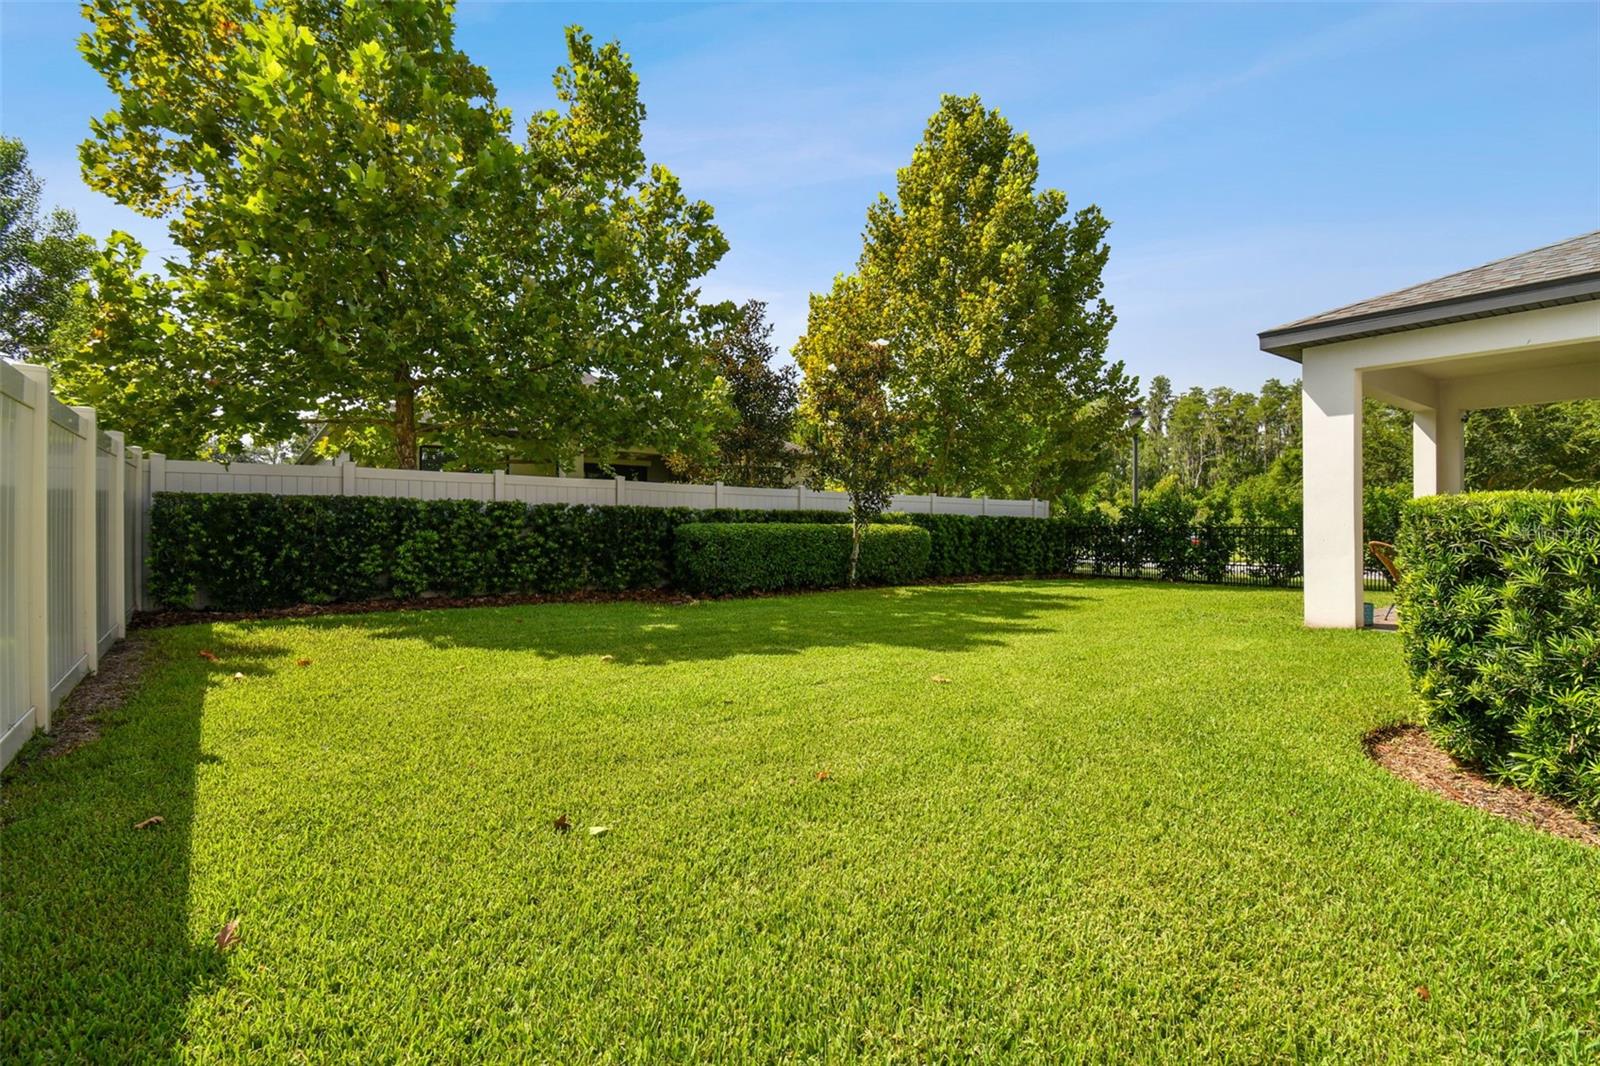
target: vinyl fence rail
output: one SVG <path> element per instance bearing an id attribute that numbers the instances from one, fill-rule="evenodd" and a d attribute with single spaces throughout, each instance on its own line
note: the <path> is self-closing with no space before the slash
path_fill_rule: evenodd
<path id="1" fill-rule="evenodd" d="M 460 473 L 363 467 L 344 459 L 330 465 L 310 466 L 168 460 L 156 454 L 150 463 L 151 491 L 210 493 L 264 493 L 278 495 L 350 495 L 437 499 L 469 499 L 547 504 L 786 510 L 847 510 L 847 494 L 836 491 L 815 491 L 802 487 L 779 488 L 630 481 L 621 477 L 604 479 L 484 473 Z M 897 495 L 891 498 L 890 511 L 1046 518 L 1050 514 L 1048 501 L 951 497 L 935 495 Z"/>

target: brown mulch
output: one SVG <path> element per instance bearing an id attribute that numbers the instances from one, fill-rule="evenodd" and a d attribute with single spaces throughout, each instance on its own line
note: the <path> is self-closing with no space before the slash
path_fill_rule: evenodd
<path id="1" fill-rule="evenodd" d="M 1375 761 L 1395 775 L 1456 802 L 1559 836 L 1600 847 L 1600 827 L 1581 819 L 1574 810 L 1553 799 L 1510 786 L 1498 785 L 1478 771 L 1464 766 L 1435 744 L 1423 728 L 1405 723 L 1376 731 L 1363 739 L 1368 752 Z"/>
<path id="2" fill-rule="evenodd" d="M 114 645 L 99 661 L 98 671 L 78 683 L 54 712 L 48 746 L 38 751 L 38 757 L 52 757 L 65 754 L 93 741 L 100 735 L 102 713 L 122 706 L 131 695 L 146 665 L 147 644 L 136 637 L 131 636 Z"/>

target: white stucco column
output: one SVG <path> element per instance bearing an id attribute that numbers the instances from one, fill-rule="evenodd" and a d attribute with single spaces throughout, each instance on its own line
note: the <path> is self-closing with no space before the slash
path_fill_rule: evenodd
<path id="1" fill-rule="evenodd" d="M 1463 410 L 1457 405 L 1443 400 L 1436 413 L 1437 425 L 1437 455 L 1436 459 L 1437 481 L 1435 492 L 1440 493 L 1461 493 L 1464 489 L 1464 439 Z"/>
<path id="2" fill-rule="evenodd" d="M 1303 421 L 1304 471 L 1303 484 L 1304 618 L 1306 626 L 1322 628 L 1360 628 L 1362 621 L 1362 531 L 1363 527 L 1362 388 L 1359 371 L 1339 358 L 1318 358 L 1308 351 L 1303 367 Z"/>
<path id="3" fill-rule="evenodd" d="M 1418 497 L 1438 494 L 1438 416 L 1436 410 L 1413 411 L 1413 496 Z"/>

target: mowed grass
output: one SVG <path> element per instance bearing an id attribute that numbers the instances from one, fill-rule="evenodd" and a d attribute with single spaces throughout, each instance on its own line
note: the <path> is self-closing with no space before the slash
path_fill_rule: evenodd
<path id="1" fill-rule="evenodd" d="M 1363 756 L 1362 734 L 1412 712 L 1393 634 L 1303 631 L 1295 593 L 1076 580 L 874 590 L 675 606 L 632 604 L 511 607 L 188 627 L 147 633 L 153 663 L 140 690 L 91 746 L 14 771 L 3 786 L 3 1060 L 466 1061 L 1596 1061 L 1600 1056 L 1600 852 L 1455 806 L 1392 777 Z M 241 942 L 224 955 L 212 938 L 236 916 Z"/>

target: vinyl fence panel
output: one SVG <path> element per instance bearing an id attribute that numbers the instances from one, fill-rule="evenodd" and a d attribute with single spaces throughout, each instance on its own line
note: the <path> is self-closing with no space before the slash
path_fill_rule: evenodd
<path id="1" fill-rule="evenodd" d="M 39 408 L 45 401 L 45 388 L 8 364 L 0 361 L 0 766 L 9 760 L 33 732 L 37 697 L 34 682 L 36 641 L 40 640 L 32 617 L 35 523 L 39 463 L 35 441 Z"/>
<path id="2" fill-rule="evenodd" d="M 98 668 L 100 655 L 125 635 L 130 594 L 143 580 L 142 527 L 149 500 L 143 453 L 129 454 L 119 433 L 99 431 L 92 407 L 67 408 L 50 394 L 48 372 L 42 367 L 0 360 L 0 767 L 9 761 L 36 730 L 50 730 L 54 711 L 77 682 Z"/>
<path id="3" fill-rule="evenodd" d="M 92 669 L 93 538 L 93 422 L 51 397 L 47 445 L 47 536 L 49 679 L 50 707 L 57 707 L 68 691 Z M 84 558 L 90 559 L 90 568 L 83 565 Z M 90 611 L 83 610 L 86 601 L 92 606 Z"/>
<path id="4" fill-rule="evenodd" d="M 247 463 L 224 464 L 167 460 L 152 456 L 151 476 L 159 481 L 164 468 L 164 480 L 150 491 L 200 492 L 258 492 L 279 495 L 352 495 L 432 499 L 466 499 L 513 501 L 536 504 L 786 510 L 848 511 L 848 495 L 838 491 L 817 491 L 802 487 L 772 487 L 632 481 L 621 478 L 586 478 L 531 475 L 462 473 L 361 467 L 346 460 L 322 466 L 271 465 Z M 1046 501 L 960 498 L 931 495 L 894 495 L 888 510 L 921 513 L 1049 517 Z"/>

